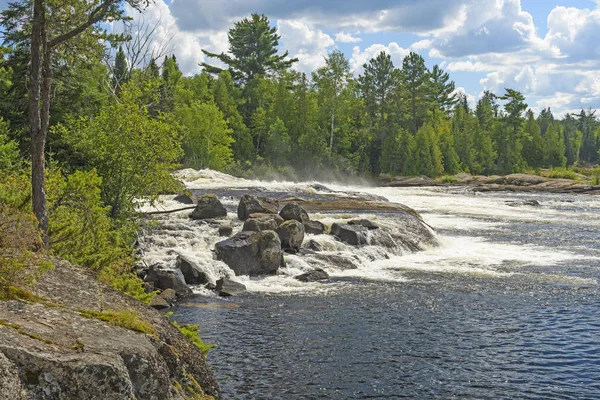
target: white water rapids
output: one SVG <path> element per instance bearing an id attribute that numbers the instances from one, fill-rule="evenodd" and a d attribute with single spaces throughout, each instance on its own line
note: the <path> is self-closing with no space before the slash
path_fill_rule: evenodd
<path id="1" fill-rule="evenodd" d="M 386 197 L 389 201 L 407 205 L 421 213 L 426 223 L 438 232 L 439 246 L 425 248 L 415 253 L 400 248 L 392 250 L 377 246 L 353 247 L 340 242 L 330 235 L 305 235 L 305 243 L 312 239 L 322 245 L 325 254 L 338 255 L 352 261 L 357 269 L 343 269 L 309 257 L 285 254 L 286 267 L 273 276 L 254 278 L 238 276 L 222 262 L 213 259 L 214 244 L 221 240 L 214 225 L 188 219 L 189 211 L 163 215 L 156 218 L 156 226 L 141 236 L 139 241 L 143 262 L 147 265 L 158 263 L 168 268 L 174 266 L 177 255 L 182 255 L 194 261 L 206 271 L 212 281 L 226 275 L 244 284 L 250 292 L 291 293 L 335 290 L 364 279 L 375 281 L 399 282 L 426 277 L 433 279 L 442 276 L 467 274 L 485 279 L 507 279 L 517 275 L 534 281 L 578 285 L 597 285 L 597 281 L 590 277 L 544 271 L 542 267 L 571 266 L 584 261 L 598 258 L 598 254 L 560 246 L 560 222 L 569 221 L 591 232 L 600 232 L 599 218 L 590 218 L 589 211 L 600 209 L 600 198 L 591 196 L 553 195 L 482 194 L 459 188 L 405 188 L 355 187 L 327 184 L 314 186 L 316 182 L 299 183 L 251 181 L 208 170 L 195 171 L 187 169 L 176 173 L 190 190 L 217 191 L 239 188 L 239 196 L 219 196 L 221 201 L 230 211 L 223 224 L 232 226 L 234 234 L 240 231 L 242 225 L 234 211 L 244 188 L 253 188 L 269 192 L 288 193 L 292 196 L 299 191 L 321 194 L 335 192 L 359 192 Z M 393 214 L 371 212 L 354 214 L 343 211 L 321 213 L 309 213 L 311 218 L 327 225 L 353 218 L 371 219 L 389 231 L 395 230 Z M 548 241 L 519 239 L 519 234 L 511 231 L 513 226 L 525 227 L 545 225 L 553 229 Z M 329 282 L 303 283 L 293 277 L 316 267 L 324 268 L 332 278 Z M 148 207 L 143 210 L 169 210 L 183 207 L 169 196 L 163 196 L 155 207 Z M 506 203 L 509 200 L 539 199 L 541 207 L 523 205 L 511 206 Z M 213 292 L 197 286 L 195 292 L 208 296 L 214 296 Z"/>

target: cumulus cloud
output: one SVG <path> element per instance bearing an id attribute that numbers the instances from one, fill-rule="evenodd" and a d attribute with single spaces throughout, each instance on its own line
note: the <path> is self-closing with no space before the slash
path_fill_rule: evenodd
<path id="1" fill-rule="evenodd" d="M 344 43 L 355 43 L 360 42 L 363 40 L 361 38 L 353 36 L 354 35 L 350 34 L 343 32 L 336 33 L 335 37 L 335 41 L 337 42 Z"/>
<path id="2" fill-rule="evenodd" d="M 410 49 L 401 48 L 395 41 L 386 46 L 382 44 L 375 44 L 368 47 L 363 50 L 358 46 L 353 47 L 352 56 L 350 59 L 350 65 L 355 74 L 358 75 L 363 72 L 363 65 L 383 51 L 391 56 L 392 61 L 396 67 L 400 67 L 405 56 L 410 53 Z"/>
<path id="3" fill-rule="evenodd" d="M 334 40 L 327 34 L 318 29 L 315 29 L 308 24 L 298 20 L 280 20 L 277 22 L 279 33 L 285 48 L 289 51 L 290 55 L 299 59 L 299 62 L 294 66 L 297 70 L 308 73 L 324 65 L 326 57 L 330 48 L 335 44 Z"/>

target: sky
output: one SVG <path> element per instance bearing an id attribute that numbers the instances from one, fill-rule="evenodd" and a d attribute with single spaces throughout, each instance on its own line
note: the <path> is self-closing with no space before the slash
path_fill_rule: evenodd
<path id="1" fill-rule="evenodd" d="M 501 95 L 507 87 L 523 92 L 530 107 L 536 112 L 549 106 L 558 117 L 567 112 L 577 112 L 584 108 L 600 109 L 600 41 L 597 36 L 600 31 L 600 0 L 271 0 L 156 0 L 143 14 L 128 9 L 134 20 L 157 26 L 153 43 L 158 47 L 170 38 L 170 49 L 176 56 L 182 70 L 186 75 L 201 72 L 200 62 L 206 61 L 201 49 L 219 53 L 228 50 L 227 32 L 234 22 L 255 12 L 266 14 L 281 36 L 280 47 L 299 59 L 294 68 L 309 73 L 324 64 L 324 57 L 335 48 L 344 51 L 356 76 L 362 72 L 362 65 L 381 51 L 389 52 L 395 65 L 401 67 L 402 59 L 412 50 L 424 56 L 428 67 L 438 64 L 449 73 L 459 90 L 465 92 L 473 104 L 486 89 Z M 0 0 L 0 9 L 6 8 L 6 0 Z"/>

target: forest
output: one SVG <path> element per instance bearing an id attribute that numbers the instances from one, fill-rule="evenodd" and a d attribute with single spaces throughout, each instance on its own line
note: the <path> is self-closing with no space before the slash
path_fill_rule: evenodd
<path id="1" fill-rule="evenodd" d="M 384 51 L 364 65 L 364 71 L 356 77 L 345 54 L 335 49 L 325 59 L 325 65 L 308 75 L 294 70 L 296 60 L 280 48 L 278 32 L 264 15 L 254 14 L 235 23 L 229 31 L 229 52 L 223 55 L 207 52 L 202 74 L 184 76 L 168 46 L 158 50 L 152 46 L 151 35 L 155 27 L 136 25 L 125 15 L 120 1 L 73 2 L 71 12 L 64 12 L 60 3 L 25 0 L 11 3 L 0 15 L 0 31 L 4 42 L 0 50 L 0 206 L 4 208 L 3 219 L 33 211 L 43 231 L 45 248 L 71 261 L 99 271 L 108 283 L 141 298 L 148 298 L 130 269 L 136 259 L 133 245 L 140 222 L 135 216 L 140 199 L 155 200 L 159 195 L 184 190 L 169 172 L 181 167 L 214 169 L 238 176 L 280 176 L 296 179 L 325 179 L 338 176 L 376 177 L 380 174 L 441 176 L 465 172 L 475 174 L 506 174 L 521 171 L 596 165 L 600 156 L 600 123 L 592 109 L 556 117 L 549 108 L 535 115 L 521 92 L 508 88 L 502 93 L 485 92 L 473 108 L 464 94 L 457 93 L 449 74 L 437 65 L 428 69 L 422 56 L 412 52 L 397 66 Z M 123 33 L 105 31 L 101 21 L 124 22 Z M 12 283 L 19 274 L 5 270 L 2 279 Z M 131 1 L 133 8 L 144 8 L 144 2 Z M 17 271 L 23 260 L 11 261 Z"/>

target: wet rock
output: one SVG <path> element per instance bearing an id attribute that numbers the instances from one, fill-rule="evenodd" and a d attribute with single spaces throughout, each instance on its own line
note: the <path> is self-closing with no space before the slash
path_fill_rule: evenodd
<path id="1" fill-rule="evenodd" d="M 304 223 L 310 220 L 307 213 L 298 203 L 294 202 L 290 202 L 285 205 L 282 209 L 279 214 L 283 219 L 287 221 L 291 220 L 295 220 L 301 223 Z"/>
<path id="2" fill-rule="evenodd" d="M 283 255 L 281 247 L 281 242 L 276 232 L 272 231 L 263 231 L 259 232 L 241 232 L 228 239 L 215 244 L 215 252 L 217 259 L 225 262 L 238 276 L 243 275 L 257 276 L 262 275 L 274 274 L 283 263 Z"/>
<path id="3" fill-rule="evenodd" d="M 176 291 L 179 297 L 190 297 L 193 293 L 186 283 L 181 271 L 171 271 L 161 270 L 155 265 L 151 265 L 144 281 L 153 283 L 154 287 L 163 290 L 171 288 Z"/>
<path id="4" fill-rule="evenodd" d="M 278 214 L 278 205 L 279 205 L 277 200 L 264 197 L 259 197 L 251 195 L 245 194 L 240 200 L 237 211 L 238 218 L 243 221 L 249 218 L 250 214 L 258 213 L 273 214 Z"/>
<path id="5" fill-rule="evenodd" d="M 320 265 L 324 265 L 328 268 L 333 268 L 341 270 L 357 269 L 360 262 L 356 256 L 348 256 L 340 254 L 333 254 L 329 253 L 315 252 L 312 259 L 308 257 L 306 260 L 309 264 L 316 267 Z"/>
<path id="6" fill-rule="evenodd" d="M 538 207 L 542 205 L 535 199 L 531 199 L 529 200 L 511 201 L 507 201 L 506 204 L 512 207 L 525 206 L 529 206 Z"/>
<path id="7" fill-rule="evenodd" d="M 239 295 L 243 293 L 247 290 L 245 285 L 227 278 L 222 278 L 217 280 L 215 290 L 219 293 L 219 297 L 220 296 L 226 297 Z"/>
<path id="8" fill-rule="evenodd" d="M 231 226 L 221 226 L 218 228 L 218 232 L 219 236 L 231 236 L 233 229 Z"/>
<path id="9" fill-rule="evenodd" d="M 311 271 L 307 272 L 297 276 L 295 276 L 295 280 L 296 279 L 303 282 L 314 282 L 329 279 L 329 275 L 323 270 L 319 268 L 316 269 Z"/>
<path id="10" fill-rule="evenodd" d="M 190 215 L 190 218 L 195 220 L 216 218 L 223 217 L 227 216 L 227 212 L 225 208 L 214 194 L 206 194 L 201 197 L 198 201 L 197 205 Z"/>
<path id="11" fill-rule="evenodd" d="M 194 262 L 183 256 L 179 255 L 176 261 L 176 267 L 180 270 L 183 275 L 185 282 L 189 285 L 193 285 L 206 284 L 208 281 L 208 276 L 198 264 Z"/>
<path id="12" fill-rule="evenodd" d="M 312 239 L 310 240 L 309 240 L 305 247 L 310 250 L 317 252 L 319 251 L 323 251 L 323 248 L 321 244 L 316 241 Z"/>
<path id="13" fill-rule="evenodd" d="M 331 228 L 331 234 L 337 237 L 341 241 L 348 244 L 353 245 L 363 245 L 367 243 L 367 236 L 368 228 L 358 225 L 341 224 L 334 223 Z"/>
<path id="14" fill-rule="evenodd" d="M 277 233 L 281 241 L 281 245 L 283 250 L 289 250 L 297 253 L 304 239 L 304 233 L 305 235 L 304 227 L 301 223 L 295 220 L 286 221 L 277 228 Z"/>
<path id="15" fill-rule="evenodd" d="M 261 218 L 250 218 L 245 221 L 243 226 L 242 231 L 249 231 L 258 232 L 270 230 L 271 231 L 276 231 L 279 225 L 274 219 L 266 217 Z"/>
<path id="16" fill-rule="evenodd" d="M 143 286 L 145 293 L 150 293 L 154 291 L 155 291 L 154 284 L 151 282 L 144 282 Z M 145 278 L 145 275 L 144 276 Z"/>
<path id="17" fill-rule="evenodd" d="M 172 305 L 176 300 L 177 296 L 176 292 L 172 289 L 166 289 L 159 294 L 160 295 L 155 296 L 155 298 L 157 297 L 162 299 L 170 305 Z"/>
<path id="18" fill-rule="evenodd" d="M 359 219 L 357 220 L 352 220 L 348 221 L 348 224 L 351 225 L 362 226 L 370 230 L 374 230 L 379 229 L 379 226 L 373 222 L 369 220 L 365 219 Z"/>
<path id="19" fill-rule="evenodd" d="M 324 224 L 318 221 L 307 221 L 305 222 L 304 223 L 305 233 L 310 234 L 322 234 L 324 233 L 326 228 Z"/>
<path id="20" fill-rule="evenodd" d="M 150 306 L 155 309 L 160 310 L 165 309 L 170 307 L 170 304 L 164 299 L 159 296 L 154 296 L 150 303 Z"/>
<path id="21" fill-rule="evenodd" d="M 175 201 L 184 204 L 188 204 L 190 205 L 195 203 L 191 196 L 190 196 L 186 194 L 181 194 L 172 199 Z"/>

